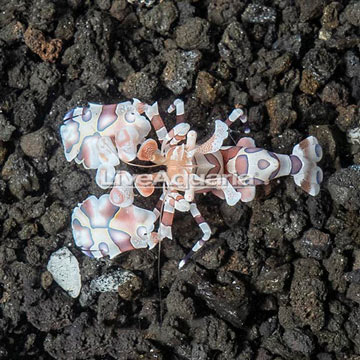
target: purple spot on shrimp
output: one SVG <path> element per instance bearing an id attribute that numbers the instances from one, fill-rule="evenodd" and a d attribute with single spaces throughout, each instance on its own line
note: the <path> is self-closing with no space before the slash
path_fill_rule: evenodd
<path id="1" fill-rule="evenodd" d="M 88 108 L 90 107 L 84 107 L 83 110 L 82 119 L 84 122 L 88 122 L 91 118 L 92 117 L 92 113 L 90 109 Z"/>
<path id="2" fill-rule="evenodd" d="M 104 257 L 109 255 L 109 249 L 108 245 L 104 242 L 101 242 L 99 245 L 99 249 L 101 253 Z"/>
<path id="3" fill-rule="evenodd" d="M 117 108 L 117 104 L 113 104 L 109 105 L 103 105 L 101 113 L 99 117 L 98 124 L 98 131 L 102 131 L 113 124 L 117 119 L 116 108 Z"/>
<path id="4" fill-rule="evenodd" d="M 290 174 L 293 175 L 298 174 L 302 167 L 302 163 L 301 160 L 297 157 L 299 156 L 294 155 L 290 155 L 291 165 L 291 169 Z"/>
<path id="5" fill-rule="evenodd" d="M 322 155 L 322 147 L 318 144 L 315 145 L 315 150 L 316 156 L 320 158 Z"/>
<path id="6" fill-rule="evenodd" d="M 247 174 L 248 172 L 248 160 L 247 155 L 238 155 L 235 161 L 235 166 L 237 174 L 240 175 Z"/>
<path id="7" fill-rule="evenodd" d="M 260 159 L 257 164 L 259 169 L 263 170 L 269 167 L 270 165 L 269 161 L 268 161 L 264 159 Z"/>
<path id="8" fill-rule="evenodd" d="M 92 228 L 106 228 L 115 215 L 119 208 L 113 205 L 109 200 L 109 195 L 103 195 L 98 200 L 95 196 L 90 197 L 82 203 L 80 208 L 83 213 L 89 218 L 90 224 Z"/>
<path id="9" fill-rule="evenodd" d="M 94 241 L 93 241 L 90 229 L 88 227 L 82 226 L 80 222 L 76 219 L 74 219 L 72 223 L 73 235 L 74 240 L 76 245 L 79 247 L 83 250 L 90 250 L 90 248 L 94 245 Z"/>
<path id="10" fill-rule="evenodd" d="M 254 153 L 262 151 L 264 149 L 260 148 L 253 147 L 251 148 L 246 148 L 243 150 L 247 153 Z"/>
<path id="11" fill-rule="evenodd" d="M 123 252 L 133 250 L 134 248 L 130 241 L 130 237 L 131 238 L 129 234 L 123 231 L 110 228 L 109 230 L 109 234 L 112 240 L 120 250 L 120 252 Z"/>

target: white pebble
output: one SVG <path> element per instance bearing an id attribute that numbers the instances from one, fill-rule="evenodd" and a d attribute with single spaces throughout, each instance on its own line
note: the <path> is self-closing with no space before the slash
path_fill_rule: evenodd
<path id="1" fill-rule="evenodd" d="M 51 274 L 58 285 L 67 292 L 70 296 L 74 298 L 78 297 L 80 292 L 81 286 L 81 279 L 79 265 L 78 261 L 76 258 L 67 247 L 63 247 L 52 254 L 48 263 L 47 269 Z"/>

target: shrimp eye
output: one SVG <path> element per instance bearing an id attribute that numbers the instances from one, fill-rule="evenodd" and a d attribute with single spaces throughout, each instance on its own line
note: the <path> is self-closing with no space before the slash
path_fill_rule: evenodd
<path id="1" fill-rule="evenodd" d="M 137 228 L 137 235 L 141 238 L 143 239 L 146 238 L 147 234 L 147 230 L 145 226 L 141 226 Z"/>
<path id="2" fill-rule="evenodd" d="M 125 120 L 130 123 L 133 123 L 135 120 L 135 113 L 132 109 L 132 111 L 128 111 L 125 115 Z"/>

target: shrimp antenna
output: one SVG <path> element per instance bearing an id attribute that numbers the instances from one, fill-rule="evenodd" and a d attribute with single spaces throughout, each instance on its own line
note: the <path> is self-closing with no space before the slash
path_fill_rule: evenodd
<path id="1" fill-rule="evenodd" d="M 149 165 L 135 164 L 130 162 L 122 161 L 124 163 L 130 166 L 142 168 L 153 168 L 161 166 L 164 166 L 164 164 L 155 164 Z M 200 166 L 196 165 L 184 165 L 181 167 L 188 168 L 196 168 Z M 171 166 L 168 166 L 168 168 L 171 168 Z"/>
<path id="2" fill-rule="evenodd" d="M 82 114 L 77 114 L 79 115 L 72 116 L 68 118 L 65 119 L 65 121 L 69 120 L 82 116 Z"/>
<path id="3" fill-rule="evenodd" d="M 157 269 L 158 281 L 159 301 L 159 309 L 160 313 L 159 316 L 160 328 L 161 330 L 163 319 L 163 308 L 162 304 L 161 287 L 160 283 L 161 269 L 161 261 L 160 263 L 161 255 L 161 240 L 159 241 L 158 252 L 158 260 Z M 165 188 L 166 184 L 164 182 L 163 186 L 163 190 L 164 198 L 161 204 L 159 219 L 159 223 L 160 225 L 162 220 L 164 209 L 165 201 L 167 197 L 169 190 Z"/>
<path id="4" fill-rule="evenodd" d="M 151 165 L 147 165 L 135 164 L 130 162 L 122 161 L 124 163 L 130 166 L 142 168 L 152 168 L 162 166 L 162 165 L 153 164 Z"/>
<path id="5" fill-rule="evenodd" d="M 231 136 L 231 132 L 230 130 L 229 135 L 230 139 L 232 140 L 235 145 L 236 143 L 236 142 L 232 135 Z"/>

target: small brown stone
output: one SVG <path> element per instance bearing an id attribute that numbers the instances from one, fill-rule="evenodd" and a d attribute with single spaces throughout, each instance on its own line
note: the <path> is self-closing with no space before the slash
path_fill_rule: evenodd
<path id="1" fill-rule="evenodd" d="M 224 258 L 225 254 L 225 253 L 224 249 L 220 246 L 213 249 L 209 247 L 204 249 L 203 253 L 197 259 L 196 257 L 196 262 L 208 269 L 218 269 L 220 266 Z M 210 239 L 213 240 L 215 239 Z"/>
<path id="2" fill-rule="evenodd" d="M 306 22 L 310 20 L 314 19 L 320 16 L 324 7 L 326 3 L 326 0 L 311 0 L 313 1 L 305 0 L 296 0 L 297 5 L 301 6 L 300 7 L 300 21 L 302 22 Z"/>
<path id="3" fill-rule="evenodd" d="M 272 136 L 278 135 L 282 133 L 285 129 L 290 127 L 297 119 L 297 114 L 292 108 L 292 102 L 293 96 L 289 93 L 281 93 L 270 99 L 266 102 L 266 106 L 270 119 L 270 132 Z"/>
<path id="4" fill-rule="evenodd" d="M 160 1 L 160 3 L 148 11 L 140 14 L 139 20 L 146 28 L 154 30 L 162 35 L 166 35 L 170 30 L 172 25 L 178 17 L 178 10 L 173 1 Z M 126 0 L 120 0 L 125 1 Z"/>
<path id="5" fill-rule="evenodd" d="M 330 103 L 337 107 L 338 106 L 346 106 L 348 103 L 349 93 L 346 87 L 340 84 L 333 81 L 332 81 L 326 85 L 323 90 L 321 94 L 321 97 L 322 101 Z"/>
<path id="6" fill-rule="evenodd" d="M 48 271 L 43 271 L 45 272 L 41 273 L 41 284 L 42 288 L 46 290 L 47 289 L 50 287 L 53 281 L 53 278 L 50 272 Z"/>
<path id="7" fill-rule="evenodd" d="M 266 72 L 267 75 L 278 75 L 282 73 L 284 73 L 290 69 L 292 62 L 292 58 L 291 54 L 287 53 L 284 54 L 276 59 L 275 59 L 269 71 Z"/>
<path id="8" fill-rule="evenodd" d="M 202 56 L 201 52 L 197 50 L 185 51 L 171 50 L 165 54 L 166 65 L 161 76 L 162 81 L 164 86 L 174 93 L 176 95 L 180 95 L 186 90 L 190 90 L 193 85 L 193 80 L 194 76 L 197 72 Z"/>
<path id="9" fill-rule="evenodd" d="M 28 240 L 34 236 L 38 233 L 38 227 L 36 223 L 26 223 L 18 233 L 18 235 L 19 239 L 24 240 Z"/>
<path id="10" fill-rule="evenodd" d="M 348 130 L 356 127 L 360 127 L 360 110 L 359 106 L 355 105 L 350 105 L 346 107 L 340 106 L 336 109 L 339 113 L 337 120 L 336 118 L 336 123 L 339 128 L 343 131 L 347 131 Z"/>
<path id="11" fill-rule="evenodd" d="M 49 151 L 56 141 L 54 136 L 48 127 L 43 127 L 33 132 L 23 135 L 20 139 L 20 146 L 25 155 L 33 158 L 37 158 L 44 157 L 49 154 Z"/>
<path id="12" fill-rule="evenodd" d="M 336 156 L 336 142 L 334 136 L 333 127 L 328 125 L 313 125 L 309 127 L 309 135 L 314 135 L 322 146 L 324 154 L 322 159 L 327 159 L 326 161 L 333 164 L 335 160 Z"/>
<path id="13" fill-rule="evenodd" d="M 51 62 L 55 62 L 59 55 L 62 49 L 62 39 L 55 39 L 47 40 L 42 32 L 39 30 L 28 27 L 24 34 L 24 40 L 26 45 L 44 61 Z"/>
<path id="14" fill-rule="evenodd" d="M 125 18 L 131 11 L 130 7 L 128 6 L 128 2 L 125 0 L 116 0 L 112 2 L 112 5 L 110 9 L 110 15 L 115 18 L 119 21 L 123 21 Z"/>
<path id="15" fill-rule="evenodd" d="M 245 256 L 238 251 L 235 251 L 230 257 L 228 261 L 226 263 L 224 267 L 225 272 L 226 271 L 231 271 L 240 273 L 245 275 L 249 275 L 250 271 L 250 265 L 248 261 Z"/>
<path id="16" fill-rule="evenodd" d="M 138 293 L 142 286 L 142 280 L 137 276 L 133 275 L 130 281 L 124 281 L 118 288 L 118 292 L 120 297 L 125 300 L 129 301 L 130 300 Z"/>
<path id="17" fill-rule="evenodd" d="M 210 26 L 208 22 L 204 19 L 199 18 L 195 17 L 196 18 L 190 18 L 187 22 L 182 25 L 177 27 L 175 33 L 175 38 L 177 45 L 181 48 L 185 50 L 200 49 L 207 49 L 209 46 L 209 36 L 208 34 Z"/>
<path id="18" fill-rule="evenodd" d="M 339 13 L 343 6 L 338 2 L 331 2 L 330 4 L 325 7 L 321 20 L 321 22 L 324 28 L 328 30 L 338 27 L 339 23 Z"/>
<path id="19" fill-rule="evenodd" d="M 224 94 L 225 90 L 221 82 L 214 77 L 210 74 L 204 71 L 200 71 L 198 75 L 196 82 L 196 95 L 199 99 L 202 104 L 207 105 L 211 105 L 215 103 L 217 99 L 218 99 Z"/>
<path id="20" fill-rule="evenodd" d="M 313 74 L 309 71 L 305 69 L 302 73 L 302 77 L 299 88 L 304 93 L 312 95 L 316 95 L 315 94 L 320 86 L 320 84 L 315 78 Z"/>
<path id="21" fill-rule="evenodd" d="M 20 142 L 21 149 L 22 149 L 26 156 L 33 157 L 33 158 L 40 157 L 44 155 L 45 144 L 44 143 L 44 139 L 42 136 L 38 136 L 38 131 L 33 133 L 27 134 L 21 137 Z"/>

